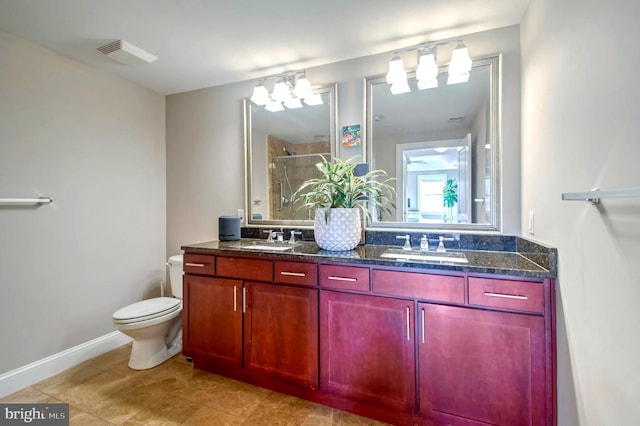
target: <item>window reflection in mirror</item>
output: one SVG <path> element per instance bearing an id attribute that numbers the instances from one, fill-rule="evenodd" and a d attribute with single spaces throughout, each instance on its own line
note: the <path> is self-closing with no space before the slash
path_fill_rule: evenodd
<path id="1" fill-rule="evenodd" d="M 305 105 L 301 108 L 272 112 L 245 99 L 245 129 L 247 164 L 247 223 L 254 225 L 309 225 L 313 223 L 307 209 L 300 209 L 291 200 L 292 193 L 307 179 L 319 177 L 315 164 L 321 161 L 323 156 L 328 159 L 334 156 L 337 137 L 335 123 L 336 87 L 334 85 L 313 90 L 322 97 L 322 103 L 315 105 Z"/>
<path id="2" fill-rule="evenodd" d="M 438 78 L 438 87 L 418 91 L 415 77 L 409 78 L 410 92 L 393 95 L 383 77 L 367 78 L 368 154 L 371 169 L 383 169 L 396 179 L 396 210 L 390 215 L 377 215 L 378 221 L 371 223 L 371 227 L 440 228 L 447 229 L 500 230 L 498 190 L 499 181 L 498 164 L 498 84 L 499 56 L 475 60 L 468 82 L 448 85 L 446 69 L 441 69 Z M 447 199 L 444 190 L 449 180 L 454 192 L 453 198 Z"/>

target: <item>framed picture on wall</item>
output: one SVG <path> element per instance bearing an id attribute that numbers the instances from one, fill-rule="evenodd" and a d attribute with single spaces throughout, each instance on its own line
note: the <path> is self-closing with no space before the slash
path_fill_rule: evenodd
<path id="1" fill-rule="evenodd" d="M 342 126 L 342 143 L 343 147 L 357 146 L 361 145 L 361 125 L 350 125 L 348 126 Z"/>

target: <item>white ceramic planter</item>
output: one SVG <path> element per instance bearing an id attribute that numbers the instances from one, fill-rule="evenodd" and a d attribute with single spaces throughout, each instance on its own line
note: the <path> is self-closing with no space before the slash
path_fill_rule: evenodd
<path id="1" fill-rule="evenodd" d="M 319 247 L 328 251 L 347 251 L 352 250 L 359 244 L 362 229 L 360 213 L 360 209 L 356 208 L 333 208 L 330 212 L 328 221 L 325 221 L 325 209 L 318 209 L 315 211 L 314 230 L 315 240 Z"/>

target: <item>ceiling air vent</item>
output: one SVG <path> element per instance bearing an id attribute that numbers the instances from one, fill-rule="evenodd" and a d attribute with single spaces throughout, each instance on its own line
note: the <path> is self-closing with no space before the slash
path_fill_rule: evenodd
<path id="1" fill-rule="evenodd" d="M 157 57 L 123 40 L 118 40 L 98 48 L 96 49 L 108 57 L 118 62 L 128 65 L 135 65 L 145 63 L 151 63 L 158 59 Z"/>
<path id="2" fill-rule="evenodd" d="M 463 121 L 465 117 L 463 116 L 458 116 L 454 117 L 451 117 L 447 120 L 452 123 L 458 122 L 462 122 Z"/>

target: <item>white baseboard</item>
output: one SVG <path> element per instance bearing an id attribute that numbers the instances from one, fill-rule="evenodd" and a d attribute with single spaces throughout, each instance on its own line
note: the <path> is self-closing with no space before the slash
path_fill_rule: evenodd
<path id="1" fill-rule="evenodd" d="M 52 376 L 60 373 L 85 361 L 121 346 L 131 341 L 131 338 L 118 331 L 115 331 L 37 361 L 2 374 L 0 376 L 0 398 L 4 397 Z"/>

